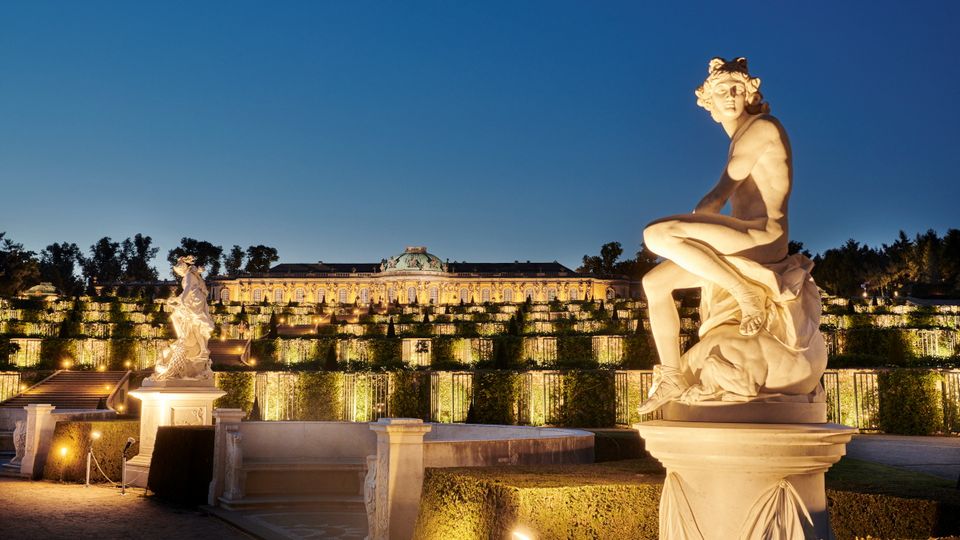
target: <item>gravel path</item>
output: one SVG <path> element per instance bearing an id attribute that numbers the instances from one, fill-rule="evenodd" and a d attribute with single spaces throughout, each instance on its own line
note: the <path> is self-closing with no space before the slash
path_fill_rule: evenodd
<path id="1" fill-rule="evenodd" d="M 128 490 L 126 496 L 121 496 L 118 489 L 102 486 L 85 487 L 81 485 L 40 482 L 0 477 L 0 538 L 19 539 L 198 539 L 247 539 L 251 538 L 216 518 L 194 510 L 178 508 L 149 497 L 144 497 L 142 489 Z"/>
<path id="2" fill-rule="evenodd" d="M 957 481 L 960 476 L 960 437 L 919 437 L 878 434 L 857 435 L 847 446 L 847 455 L 853 458 L 881 463 L 887 465 L 938 476 L 947 480 Z"/>

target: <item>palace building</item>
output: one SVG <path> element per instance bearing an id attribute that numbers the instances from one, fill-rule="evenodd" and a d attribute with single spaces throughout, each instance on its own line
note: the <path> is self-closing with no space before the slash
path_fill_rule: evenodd
<path id="1" fill-rule="evenodd" d="M 443 262 L 424 247 L 407 247 L 403 253 L 383 260 L 379 263 L 306 263 L 280 264 L 261 274 L 246 274 L 236 277 L 213 277 L 208 280 L 212 298 L 223 302 L 314 303 L 392 303 L 430 305 L 494 302 L 519 303 L 528 299 L 541 302 L 627 298 L 630 294 L 630 280 L 625 276 L 602 276 L 578 273 L 557 262 L 476 263 L 466 262 Z"/>

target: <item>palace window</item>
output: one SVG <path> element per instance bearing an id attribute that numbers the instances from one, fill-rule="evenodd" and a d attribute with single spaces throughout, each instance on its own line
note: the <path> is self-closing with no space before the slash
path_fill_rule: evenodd
<path id="1" fill-rule="evenodd" d="M 347 304 L 348 292 L 346 288 L 340 288 L 338 291 L 338 302 L 341 304 Z"/>
<path id="2" fill-rule="evenodd" d="M 317 303 L 324 303 L 325 299 L 325 289 L 319 289 L 316 294 L 316 299 Z"/>
<path id="3" fill-rule="evenodd" d="M 439 303 L 439 292 L 437 287 L 431 287 L 430 292 L 430 303 L 435 305 Z"/>
<path id="4" fill-rule="evenodd" d="M 369 300 L 369 290 L 366 288 L 362 288 L 360 291 L 360 303 L 366 304 Z"/>
<path id="5" fill-rule="evenodd" d="M 506 302 L 513 302 L 513 292 L 512 288 L 505 288 L 503 291 L 503 301 Z"/>
<path id="6" fill-rule="evenodd" d="M 615 298 L 615 293 L 614 289 L 610 288 L 608 288 L 606 292 L 606 298 L 607 300 L 611 300 Z"/>
<path id="7" fill-rule="evenodd" d="M 260 302 L 262 299 L 262 290 L 258 288 L 253 290 L 253 301 L 256 302 Z"/>
<path id="8" fill-rule="evenodd" d="M 220 298 L 221 302 L 226 303 L 230 301 L 230 290 L 225 288 L 221 290 L 220 294 Z"/>
<path id="9" fill-rule="evenodd" d="M 395 289 L 393 287 L 389 287 L 391 288 L 388 288 L 388 301 L 391 303 L 395 302 L 397 298 L 397 294 Z"/>
<path id="10" fill-rule="evenodd" d="M 304 289 L 298 287 L 295 291 L 295 301 L 298 303 L 304 303 L 305 293 Z"/>
<path id="11" fill-rule="evenodd" d="M 468 288 L 461 288 L 460 291 L 460 301 L 464 303 L 468 303 L 470 300 L 470 293 Z"/>
<path id="12" fill-rule="evenodd" d="M 284 293 L 282 289 L 276 289 L 274 292 L 274 301 L 277 303 L 283 303 Z"/>
<path id="13" fill-rule="evenodd" d="M 481 301 L 484 302 L 490 302 L 491 298 L 491 292 L 489 288 L 483 288 L 481 291 Z"/>
<path id="14" fill-rule="evenodd" d="M 552 301 L 556 300 L 557 295 L 557 292 L 555 288 L 548 288 L 547 291 L 547 300 L 550 302 L 554 302 Z"/>
<path id="15" fill-rule="evenodd" d="M 579 300 L 579 296 L 578 289 L 574 288 L 572 288 L 568 290 L 568 296 L 570 301 L 577 301 Z"/>
<path id="16" fill-rule="evenodd" d="M 417 300 L 417 291 L 416 287 L 409 287 L 407 290 L 407 299 L 408 303 L 415 303 Z"/>
<path id="17" fill-rule="evenodd" d="M 524 291 L 524 298 L 529 300 L 532 301 L 535 299 L 535 293 L 533 289 L 529 288 Z"/>

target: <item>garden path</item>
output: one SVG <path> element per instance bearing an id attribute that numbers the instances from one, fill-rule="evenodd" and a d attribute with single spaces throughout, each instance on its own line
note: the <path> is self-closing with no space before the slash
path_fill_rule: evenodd
<path id="1" fill-rule="evenodd" d="M 132 540 L 165 539 L 209 540 L 214 539 L 238 540 L 252 538 L 220 520 L 199 511 L 175 507 L 143 495 L 143 489 L 128 490 L 126 496 L 121 496 L 118 489 L 98 484 L 87 489 L 82 485 L 49 482 L 0 477 L 0 538 L 12 538 L 29 540 L 59 538 L 82 539 L 128 539 Z"/>
<path id="2" fill-rule="evenodd" d="M 960 437 L 929 437 L 874 434 L 862 434 L 854 437 L 847 447 L 847 453 L 850 457 L 937 476 L 952 481 L 960 480 Z"/>

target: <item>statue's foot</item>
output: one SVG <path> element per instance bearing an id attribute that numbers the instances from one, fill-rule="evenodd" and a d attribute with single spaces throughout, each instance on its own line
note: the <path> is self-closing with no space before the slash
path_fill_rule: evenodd
<path id="1" fill-rule="evenodd" d="M 744 336 L 753 336 L 760 332 L 763 328 L 766 322 L 767 317 L 766 304 L 767 297 L 763 289 L 758 286 L 751 283 L 744 283 L 743 285 L 734 290 L 730 291 L 738 303 L 741 311 L 741 320 L 739 328 L 739 333 Z"/>
<path id="2" fill-rule="evenodd" d="M 648 394 L 648 398 L 639 406 L 639 414 L 648 414 L 654 412 L 668 402 L 677 400 L 681 396 L 688 386 L 680 371 L 674 368 L 666 368 L 663 366 L 654 366 L 654 374 L 653 383 Z"/>

